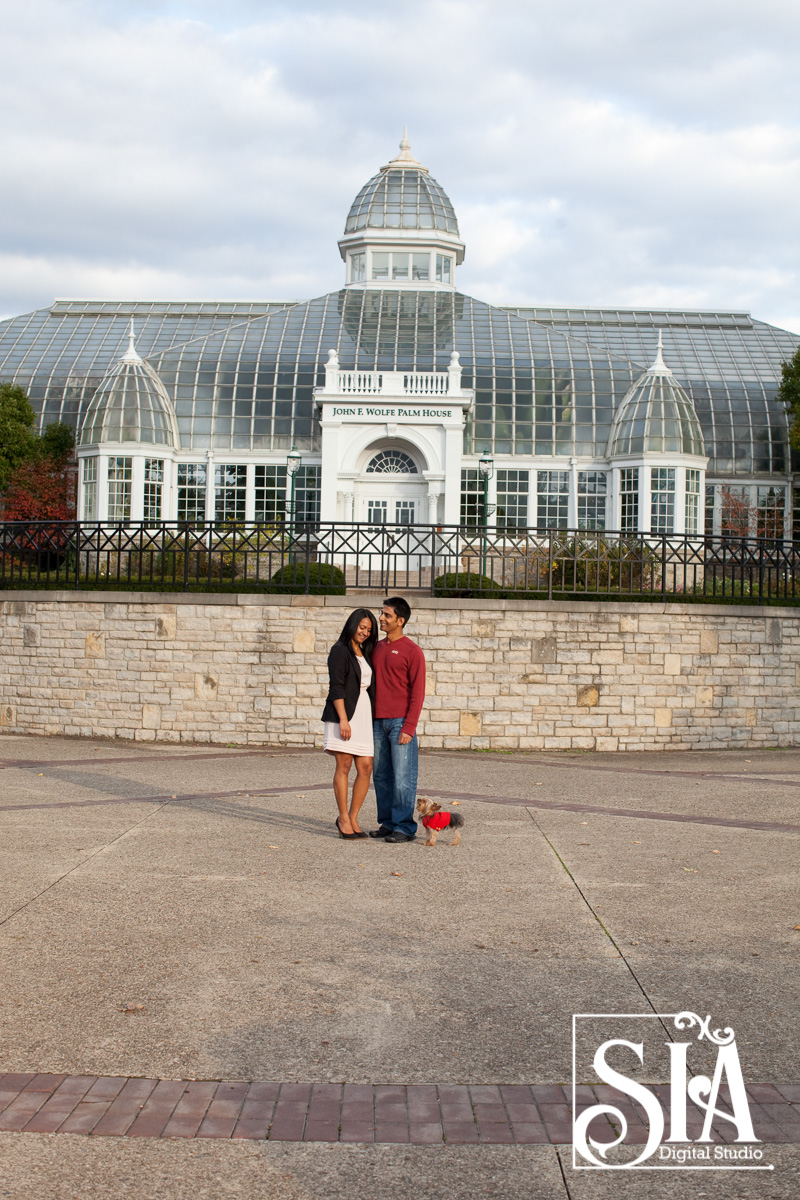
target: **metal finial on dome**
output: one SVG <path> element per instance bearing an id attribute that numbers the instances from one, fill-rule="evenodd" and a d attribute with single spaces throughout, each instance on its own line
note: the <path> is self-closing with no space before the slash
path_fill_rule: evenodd
<path id="1" fill-rule="evenodd" d="M 658 335 L 658 341 L 657 352 L 655 360 L 648 370 L 648 374 L 659 375 L 673 375 L 672 371 L 666 365 L 663 358 L 662 332 L 659 328 Z"/>
<path id="2" fill-rule="evenodd" d="M 410 144 L 406 125 L 404 128 L 403 136 L 399 144 L 400 153 L 383 168 L 384 171 L 391 167 L 404 166 L 413 167 L 419 170 L 428 171 L 414 157 L 410 151 Z"/>
<path id="3" fill-rule="evenodd" d="M 135 344 L 134 321 L 131 317 L 129 332 L 129 344 L 126 352 L 122 359 L 123 362 L 138 363 L 143 361 L 136 351 Z"/>

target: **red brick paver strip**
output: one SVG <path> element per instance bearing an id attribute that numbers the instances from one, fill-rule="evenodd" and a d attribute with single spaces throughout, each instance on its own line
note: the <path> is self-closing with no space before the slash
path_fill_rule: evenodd
<path id="1" fill-rule="evenodd" d="M 176 1106 L 187 1087 L 185 1083 L 178 1081 L 160 1081 L 153 1090 L 127 1132 L 127 1136 L 158 1137 L 162 1134 Z"/>
<path id="2" fill-rule="evenodd" d="M 4 1108 L 0 1116 L 0 1131 L 21 1131 L 42 1107 L 65 1078 L 63 1075 L 42 1074 L 34 1077 L 25 1086 Z"/>
<path id="3" fill-rule="evenodd" d="M 25 1132 L 52 1133 L 57 1131 L 96 1081 L 96 1076 L 76 1076 L 66 1078 L 53 1092 L 24 1128 Z"/>
<path id="4" fill-rule="evenodd" d="M 191 1138 L 195 1137 L 218 1086 L 217 1082 L 195 1081 L 189 1083 L 173 1111 L 161 1136 Z"/>
<path id="5" fill-rule="evenodd" d="M 84 1134 L 90 1134 L 97 1124 L 107 1111 L 128 1081 L 123 1077 L 101 1077 L 95 1079 L 91 1086 L 57 1131 Z"/>
<path id="6" fill-rule="evenodd" d="M 156 1086 L 157 1081 L 153 1079 L 128 1079 L 119 1093 L 93 1128 L 92 1135 L 103 1136 L 118 1136 L 126 1134 Z M 87 1101 L 92 1096 L 90 1092 Z"/>
<path id="7" fill-rule="evenodd" d="M 391 1085 L 167 1080 L 24 1073 L 0 1074 L 0 1129 L 17 1132 L 81 1134 L 95 1136 L 159 1137 L 433 1145 L 452 1144 L 570 1144 L 572 1140 L 572 1087 L 558 1084 L 504 1085 L 409 1084 Z M 756 1136 L 767 1144 L 800 1144 L 800 1084 L 753 1084 L 747 1088 Z M 628 1096 L 604 1085 L 576 1087 L 577 1112 L 598 1103 L 611 1104 L 623 1114 L 628 1126 L 626 1141 L 632 1145 L 647 1142 L 646 1113 Z M 716 1116 L 710 1130 L 713 1143 L 734 1143 L 738 1130 L 722 1116 Z M 697 1138 L 704 1126 L 705 1112 L 688 1102 L 686 1117 L 688 1137 Z M 590 1128 L 596 1140 L 611 1141 L 615 1136 L 606 1114 L 599 1114 Z M 669 1084 L 651 1084 L 651 1088 L 669 1115 Z M 724 1111 L 729 1100 L 723 1087 L 716 1106 Z"/>
<path id="8" fill-rule="evenodd" d="M 267 1139 L 280 1088 L 280 1084 L 261 1082 L 250 1085 L 232 1136 L 236 1138 Z"/>
<path id="9" fill-rule="evenodd" d="M 249 1087 L 248 1083 L 238 1082 L 220 1082 L 197 1132 L 196 1137 L 223 1138 L 231 1137 L 238 1121 Z"/>

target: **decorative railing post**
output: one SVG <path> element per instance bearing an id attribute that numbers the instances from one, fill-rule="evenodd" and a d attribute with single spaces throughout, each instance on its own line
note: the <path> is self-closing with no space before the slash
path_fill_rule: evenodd
<path id="1" fill-rule="evenodd" d="M 339 389 L 339 363 L 338 354 L 335 349 L 328 350 L 328 357 L 325 367 L 325 382 L 324 389 L 326 393 L 336 393 Z"/>

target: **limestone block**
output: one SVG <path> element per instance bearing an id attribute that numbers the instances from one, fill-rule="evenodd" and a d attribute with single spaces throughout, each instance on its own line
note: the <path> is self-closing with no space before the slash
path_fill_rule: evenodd
<path id="1" fill-rule="evenodd" d="M 746 711 L 746 726 L 750 728 L 755 728 L 757 724 L 757 710 L 754 708 L 748 708 Z"/>
<path id="2" fill-rule="evenodd" d="M 712 686 L 705 686 L 696 688 L 696 703 L 698 707 L 708 707 L 712 706 L 714 697 L 714 690 Z"/>
<path id="3" fill-rule="evenodd" d="M 462 736 L 480 736 L 482 731 L 482 714 L 479 712 L 460 712 L 459 731 Z"/>
<path id="4" fill-rule="evenodd" d="M 577 689 L 577 705 L 585 707 L 592 707 L 597 705 L 599 701 L 599 691 L 597 686 L 592 683 L 587 685 L 579 685 Z"/>
<path id="5" fill-rule="evenodd" d="M 664 675 L 679 675 L 681 672 L 681 655 L 673 653 L 669 653 L 664 655 Z"/>
<path id="6" fill-rule="evenodd" d="M 557 662 L 557 639 L 553 636 L 547 636 L 533 639 L 531 643 L 531 654 L 530 661 L 539 664 L 552 664 Z"/>
<path id="7" fill-rule="evenodd" d="M 719 637 L 717 632 L 713 630 L 703 630 L 700 634 L 700 654 L 717 654 L 719 650 Z"/>
<path id="8" fill-rule="evenodd" d="M 171 640 L 175 638 L 177 621 L 175 615 L 163 615 L 156 617 L 155 623 L 155 636 L 160 639 L 167 640 Z"/>
<path id="9" fill-rule="evenodd" d="M 161 723 L 161 707 L 158 705 L 143 705 L 142 712 L 142 728 L 145 730 L 155 730 L 160 729 Z"/>
<path id="10" fill-rule="evenodd" d="M 40 645 L 40 631 L 38 627 L 27 625 L 23 627 L 23 647 L 35 647 Z"/>
<path id="11" fill-rule="evenodd" d="M 204 672 L 195 674 L 195 696 L 199 699 L 209 701 L 215 701 L 218 693 L 218 679 L 210 673 Z"/>
<path id="12" fill-rule="evenodd" d="M 800 663 L 797 663 L 795 669 L 795 686 L 800 688 Z"/>
<path id="13" fill-rule="evenodd" d="M 472 622 L 472 636 L 478 638 L 494 638 L 496 624 L 494 621 L 483 620 Z"/>
<path id="14" fill-rule="evenodd" d="M 101 633 L 88 633 L 85 639 L 85 653 L 87 658 L 105 658 L 106 654 L 105 641 L 105 634 Z"/>
<path id="15" fill-rule="evenodd" d="M 671 708 L 663 708 L 662 707 L 654 709 L 654 722 L 656 727 L 661 728 L 667 728 L 672 726 L 673 714 Z"/>
<path id="16" fill-rule="evenodd" d="M 621 633 L 637 633 L 639 627 L 638 618 L 634 616 L 622 615 L 620 618 L 620 623 L 619 627 Z"/>
<path id="17" fill-rule="evenodd" d="M 9 727 L 16 726 L 17 722 L 16 709 L 10 705 L 0 705 L 0 726 L 5 727 Z"/>

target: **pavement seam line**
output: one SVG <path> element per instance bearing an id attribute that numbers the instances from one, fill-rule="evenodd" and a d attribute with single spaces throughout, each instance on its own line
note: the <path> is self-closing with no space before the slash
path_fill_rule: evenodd
<path id="1" fill-rule="evenodd" d="M 89 861 L 112 846 L 131 831 L 166 807 L 167 803 L 161 803 L 159 807 L 148 813 L 108 842 L 89 855 L 49 884 L 38 893 L 31 897 L 16 909 L 9 913 L 0 920 L 0 928 L 14 917 L 22 912 L 28 907 Z"/>
<path id="2" fill-rule="evenodd" d="M 564 1186 L 567 1200 L 572 1200 L 572 1194 L 569 1187 L 563 1162 L 559 1148 L 554 1146 L 556 1158 Z"/>
<path id="3" fill-rule="evenodd" d="M 562 868 L 567 875 L 594 919 L 618 954 L 652 1012 L 656 1016 L 670 1041 L 674 1040 L 671 1032 L 660 1017 L 657 1010 L 621 947 L 598 914 L 585 893 L 553 843 L 539 824 L 532 810 L 526 808 L 529 817 L 554 854 Z"/>

